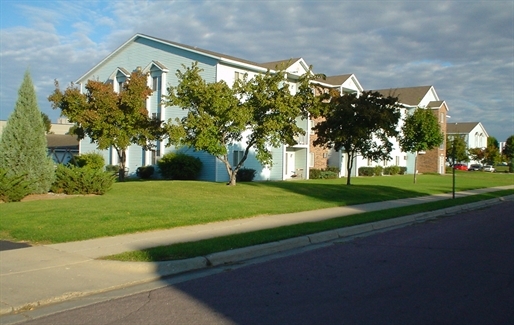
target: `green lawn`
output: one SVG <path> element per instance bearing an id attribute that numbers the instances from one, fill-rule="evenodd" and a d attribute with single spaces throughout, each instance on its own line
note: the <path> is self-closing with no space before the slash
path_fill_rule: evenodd
<path id="1" fill-rule="evenodd" d="M 174 227 L 269 214 L 276 214 L 364 203 L 448 192 L 452 190 L 452 175 L 418 175 L 417 184 L 413 184 L 413 175 L 404 176 L 362 177 L 352 179 L 353 186 L 345 186 L 346 179 L 279 182 L 263 182 L 241 183 L 234 187 L 229 187 L 222 183 L 175 181 L 134 181 L 114 184 L 113 190 L 102 196 L 75 197 L 67 199 L 36 201 L 0 204 L 0 239 L 24 241 L 35 243 L 56 243 L 129 233 Z M 456 187 L 457 191 L 479 188 L 514 184 L 514 174 L 458 172 L 456 178 L 457 182 Z"/>
<path id="2" fill-rule="evenodd" d="M 191 242 L 187 242 L 155 247 L 137 251 L 131 251 L 104 257 L 101 259 L 110 260 L 141 262 L 152 262 L 183 259 L 207 255 L 212 253 L 224 251 L 282 240 L 340 228 L 378 221 L 418 213 L 442 209 L 473 202 L 514 194 L 514 190 L 499 191 L 464 197 L 453 200 L 445 200 L 411 206 L 396 208 L 353 215 L 316 222 L 310 222 L 250 232 L 224 236 Z"/>

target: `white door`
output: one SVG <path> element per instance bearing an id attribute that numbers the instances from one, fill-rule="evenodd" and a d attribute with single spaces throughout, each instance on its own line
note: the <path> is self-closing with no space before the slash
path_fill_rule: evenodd
<path id="1" fill-rule="evenodd" d="M 295 152 L 286 152 L 286 178 L 290 178 L 294 173 L 295 175 Z"/>

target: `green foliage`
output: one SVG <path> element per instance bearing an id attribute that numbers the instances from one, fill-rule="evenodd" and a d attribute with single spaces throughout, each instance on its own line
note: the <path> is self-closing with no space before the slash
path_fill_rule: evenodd
<path id="1" fill-rule="evenodd" d="M 509 172 L 514 172 L 514 135 L 510 135 L 512 136 L 508 137 L 503 148 L 502 153 L 507 159 L 507 161 L 509 164 Z"/>
<path id="2" fill-rule="evenodd" d="M 6 203 L 11 202 L 19 202 L 25 197 L 30 194 L 30 183 L 26 179 L 25 175 L 17 175 L 13 176 L 9 175 L 6 170 L 0 168 L 0 200 Z"/>
<path id="3" fill-rule="evenodd" d="M 86 167 L 94 169 L 103 169 L 105 164 L 105 161 L 103 157 L 100 153 L 85 153 L 87 154 L 83 154 L 75 156 L 74 158 L 76 166 L 81 167 Z"/>
<path id="4" fill-rule="evenodd" d="M 358 171 L 358 175 L 361 176 L 382 176 L 383 174 L 384 168 L 381 166 L 376 166 L 374 167 L 360 167 Z"/>
<path id="5" fill-rule="evenodd" d="M 313 168 L 309 169 L 309 179 L 337 179 L 339 174 L 339 169 L 335 167 L 329 167 L 325 169 L 317 169 Z"/>
<path id="6" fill-rule="evenodd" d="M 117 174 L 119 170 L 119 166 L 115 165 L 106 165 L 105 167 L 105 171 L 108 172 L 112 173 Z"/>
<path id="7" fill-rule="evenodd" d="M 42 112 L 41 111 L 41 115 L 44 126 L 45 132 L 46 134 L 50 133 L 52 124 L 50 119 L 47 114 L 46 114 Z"/>
<path id="8" fill-rule="evenodd" d="M 374 176 L 375 172 L 375 168 L 373 167 L 360 167 L 358 170 L 358 175 L 361 176 Z"/>
<path id="9" fill-rule="evenodd" d="M 155 169 L 153 166 L 140 166 L 142 167 L 138 167 L 136 171 L 136 176 L 142 179 L 150 179 L 154 173 Z"/>
<path id="10" fill-rule="evenodd" d="M 446 151 L 446 160 L 452 167 L 454 163 L 469 162 L 469 153 L 464 138 L 458 135 L 451 138 L 447 137 L 446 144 L 447 142 Z"/>
<path id="11" fill-rule="evenodd" d="M 318 136 L 313 145 L 333 148 L 338 151 L 343 149 L 348 156 L 347 175 L 351 175 L 354 158 L 359 155 L 374 161 L 388 159 L 394 145 L 388 138 L 397 136 L 396 127 L 400 118 L 398 98 L 389 96 L 384 98 L 379 92 L 364 91 L 360 97 L 355 94 L 340 94 L 333 91 L 330 94 L 330 99 L 318 113 L 324 120 L 316 124 L 313 129 Z M 350 176 L 347 176 L 347 186 L 351 183 Z"/>
<path id="12" fill-rule="evenodd" d="M 403 151 L 408 152 L 416 153 L 414 171 L 414 183 L 416 183 L 417 157 L 419 152 L 430 150 L 440 145 L 444 140 L 444 135 L 440 127 L 437 116 L 430 109 L 416 108 L 412 115 L 408 115 L 405 119 L 404 125 L 402 127 L 402 134 L 399 141 L 400 146 Z"/>
<path id="13" fill-rule="evenodd" d="M 71 195 L 74 194 L 95 194 L 100 195 L 104 194 L 111 189 L 115 179 L 115 176 L 109 172 L 105 172 L 100 169 L 87 168 L 82 168 L 74 166 L 70 166 L 58 165 L 56 171 L 56 179 L 51 187 L 51 191 L 55 193 L 62 193 Z"/>
<path id="14" fill-rule="evenodd" d="M 41 113 L 38 107 L 36 95 L 32 81 L 29 72 L 27 71 L 18 92 L 18 97 L 15 108 L 8 120 L 0 140 L 0 167 L 7 171 L 7 176 L 14 178 L 23 175 L 30 186 L 30 193 L 47 193 L 54 178 L 54 163 L 47 153 L 47 143 L 44 126 Z"/>
<path id="15" fill-rule="evenodd" d="M 117 152 L 121 169 L 125 169 L 126 156 L 125 152 L 129 145 L 136 144 L 148 149 L 153 141 L 161 137 L 161 121 L 156 118 L 150 118 L 145 105 L 146 99 L 151 95 L 152 91 L 147 84 L 147 75 L 139 71 L 134 71 L 123 85 L 123 89 L 119 92 L 114 91 L 112 84 L 93 80 L 89 80 L 85 86 L 85 93 L 81 93 L 80 89 L 71 85 L 63 92 L 59 89 L 59 83 L 55 82 L 56 89 L 48 99 L 52 103 L 52 107 L 61 109 L 62 114 L 76 125 L 72 132 L 81 138 L 88 137 L 97 144 L 97 148 L 103 150 L 113 146 Z M 119 175 L 123 179 L 123 172 Z"/>
<path id="16" fill-rule="evenodd" d="M 190 67 L 184 67 L 185 71 L 177 71 L 178 86 L 168 88 L 166 106 L 176 106 L 188 112 L 183 119 L 169 120 L 165 128 L 170 140 L 170 145 L 185 145 L 211 154 L 225 164 L 231 185 L 235 185 L 237 173 L 247 158 L 249 150 L 253 146 L 258 161 L 265 165 L 272 165 L 272 154 L 269 147 L 278 147 L 284 144 L 294 145 L 296 136 L 305 133 L 296 123 L 298 117 L 307 117 L 309 108 L 316 104 L 316 99 L 309 85 L 309 81 L 313 78 L 310 73 L 303 75 L 297 82 L 297 92 L 293 95 L 290 91 L 289 84 L 284 82 L 286 75 L 284 70 L 272 73 L 259 74 L 249 81 L 246 76 L 241 80 L 237 80 L 232 87 L 223 82 L 207 83 L 201 76 L 201 70 L 196 62 Z M 228 146 L 243 140 L 243 132 L 247 132 L 246 143 L 243 143 L 244 153 L 240 161 L 233 167 L 228 157 Z"/>
<path id="17" fill-rule="evenodd" d="M 440 145 L 444 140 L 444 136 L 440 127 L 437 116 L 429 109 L 416 108 L 412 115 L 408 115 L 405 119 L 405 123 L 402 127 L 402 134 L 400 138 L 400 145 L 403 151 L 416 153 L 422 151 L 428 151 Z"/>
<path id="18" fill-rule="evenodd" d="M 402 167 L 398 166 L 394 165 L 395 166 L 388 166 L 384 168 L 383 173 L 385 175 L 396 175 L 400 174 L 401 168 Z"/>
<path id="19" fill-rule="evenodd" d="M 196 158 L 183 153 L 170 152 L 164 155 L 157 163 L 159 167 L 159 171 L 162 177 L 166 179 L 181 180 L 193 180 L 197 179 L 200 174 L 203 165 L 199 158 Z"/>
<path id="20" fill-rule="evenodd" d="M 237 171 L 237 174 L 236 178 L 237 182 L 252 182 L 256 174 L 256 170 L 254 169 L 253 169 L 242 168 Z"/>

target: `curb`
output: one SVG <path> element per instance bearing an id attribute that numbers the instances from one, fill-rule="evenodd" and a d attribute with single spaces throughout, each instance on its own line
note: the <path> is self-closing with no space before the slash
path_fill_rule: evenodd
<path id="1" fill-rule="evenodd" d="M 207 261 L 207 265 L 201 265 L 198 269 L 207 266 L 217 266 L 246 261 L 255 258 L 312 245 L 364 234 L 378 230 L 400 227 L 435 219 L 442 216 L 447 216 L 459 213 L 483 208 L 498 204 L 504 201 L 514 201 L 514 194 L 509 196 L 491 199 L 438 210 L 399 217 L 371 223 L 336 229 L 280 241 L 215 253 L 202 257 Z M 189 261 L 189 259 L 178 261 L 170 273 L 162 274 L 162 276 L 167 276 L 189 271 L 194 270 Z"/>
<path id="2" fill-rule="evenodd" d="M 84 292 L 67 293 L 60 296 L 19 306 L 10 306 L 0 303 L 0 315 L 3 315 L 65 301 L 76 298 L 98 294 L 135 285 L 153 281 L 174 275 L 207 268 L 243 262 L 252 259 L 312 245 L 319 244 L 341 239 L 348 239 L 352 237 L 368 233 L 401 227 L 459 213 L 488 207 L 507 201 L 514 201 L 514 194 L 509 196 L 501 197 L 428 212 L 419 213 L 385 220 L 376 222 L 331 230 L 299 237 L 258 245 L 210 254 L 208 255 L 181 260 L 158 262 L 154 263 L 142 262 L 98 261 L 104 267 L 150 275 L 140 280 L 99 290 Z"/>

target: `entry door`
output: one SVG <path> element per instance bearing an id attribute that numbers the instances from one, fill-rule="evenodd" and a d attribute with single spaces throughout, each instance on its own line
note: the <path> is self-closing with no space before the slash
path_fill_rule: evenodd
<path id="1" fill-rule="evenodd" d="M 286 152 L 286 174 L 288 178 L 292 176 L 295 172 L 295 152 Z"/>

